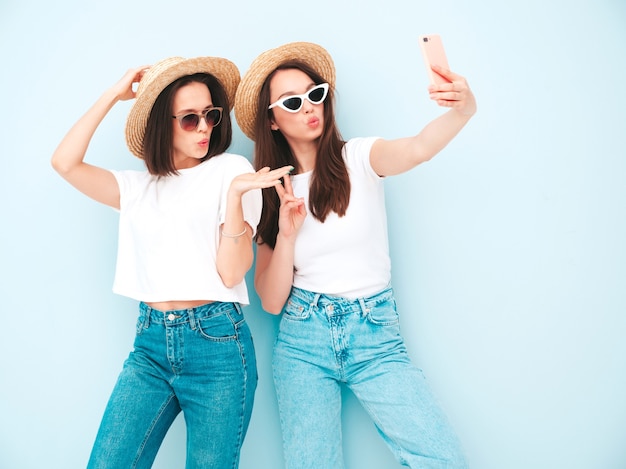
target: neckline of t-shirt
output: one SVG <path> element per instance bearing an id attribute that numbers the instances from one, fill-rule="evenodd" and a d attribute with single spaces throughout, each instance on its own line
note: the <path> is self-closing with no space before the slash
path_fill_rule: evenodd
<path id="1" fill-rule="evenodd" d="M 217 156 L 217 155 L 213 157 L 201 162 L 193 167 L 185 168 L 178 169 L 177 171 L 179 174 L 188 173 L 198 169 L 199 168 L 207 164 Z"/>
<path id="2" fill-rule="evenodd" d="M 291 175 L 292 180 L 295 179 L 299 179 L 310 178 L 310 177 L 312 174 L 313 170 L 310 170 L 305 172 Z"/>

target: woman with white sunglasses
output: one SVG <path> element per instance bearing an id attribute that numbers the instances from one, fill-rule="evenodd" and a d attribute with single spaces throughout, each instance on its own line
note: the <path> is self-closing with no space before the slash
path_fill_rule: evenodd
<path id="1" fill-rule="evenodd" d="M 286 466 L 290 469 L 343 469 L 341 430 L 341 386 L 347 386 L 361 402 L 399 462 L 413 468 L 463 468 L 467 465 L 457 438 L 430 391 L 421 371 L 410 360 L 400 332 L 391 280 L 383 186 L 383 178 L 407 171 L 436 155 L 460 131 L 477 110 L 474 97 L 463 77 L 442 68 L 433 69 L 449 83 L 429 87 L 430 98 L 450 110 L 430 123 L 416 136 L 395 140 L 360 138 L 343 141 L 335 123 L 333 103 L 335 68 L 329 53 L 316 43 L 290 43 L 257 56 L 237 90 L 235 114 L 242 130 L 255 142 L 255 167 L 294 166 L 293 175 L 284 177 L 284 184 L 263 190 L 264 206 L 257 234 L 255 285 L 265 311 L 282 316 L 273 356 L 273 370 L 281 420 Z"/>
<path id="2" fill-rule="evenodd" d="M 65 136 L 52 157 L 52 164 L 62 177 L 90 198 L 120 211 L 117 265 L 113 291 L 140 302 L 134 347 L 123 367 L 105 410 L 89 461 L 88 468 L 150 468 L 167 431 L 178 414 L 183 412 L 187 433 L 186 468 L 238 468 L 240 451 L 250 420 L 257 382 L 256 360 L 251 334 L 241 309 L 249 302 L 244 276 L 253 263 L 252 239 L 261 213 L 261 189 L 276 185 L 291 168 L 263 169 L 255 173 L 249 161 L 242 156 L 225 152 L 233 139 L 230 113 L 241 74 L 233 63 L 220 57 L 167 58 L 150 67 L 131 69 L 93 105 Z M 136 98 L 126 121 L 126 141 L 131 152 L 146 163 L 145 171 L 112 171 L 83 162 L 91 137 L 108 112 L 117 102 Z M 97 314 L 111 314 L 97 309 L 97 302 L 88 308 Z"/>

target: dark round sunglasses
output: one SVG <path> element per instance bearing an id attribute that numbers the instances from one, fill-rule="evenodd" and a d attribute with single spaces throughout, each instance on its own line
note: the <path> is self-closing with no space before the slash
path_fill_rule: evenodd
<path id="1" fill-rule="evenodd" d="M 216 127 L 221 122 L 223 109 L 220 107 L 213 107 L 203 111 L 202 113 L 190 113 L 172 117 L 178 120 L 180 127 L 185 131 L 193 131 L 197 129 L 201 118 L 204 118 L 208 127 Z"/>

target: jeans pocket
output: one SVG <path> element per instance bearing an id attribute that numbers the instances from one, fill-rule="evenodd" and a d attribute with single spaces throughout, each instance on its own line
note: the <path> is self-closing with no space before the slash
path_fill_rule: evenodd
<path id="1" fill-rule="evenodd" d="M 395 299 L 389 297 L 389 299 L 371 306 L 365 305 L 368 309 L 366 317 L 369 323 L 379 326 L 395 326 L 399 324 L 399 316 L 397 312 Z"/>
<path id="2" fill-rule="evenodd" d="M 237 326 L 231 319 L 229 314 L 223 313 L 217 315 L 203 318 L 197 321 L 197 329 L 199 334 L 204 338 L 209 340 L 221 342 L 235 340 L 237 337 Z"/>
<path id="3" fill-rule="evenodd" d="M 291 296 L 288 300 L 286 304 L 283 309 L 283 318 L 298 321 L 302 321 L 308 319 L 311 313 L 309 304 L 299 300 Z"/>

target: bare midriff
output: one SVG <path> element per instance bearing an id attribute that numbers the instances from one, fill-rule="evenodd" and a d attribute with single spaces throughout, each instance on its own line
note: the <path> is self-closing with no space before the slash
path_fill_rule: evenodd
<path id="1" fill-rule="evenodd" d="M 193 308 L 206 304 L 214 302 L 211 300 L 190 300 L 188 301 L 175 301 L 153 302 L 144 302 L 149 306 L 154 309 L 161 311 L 166 311 L 181 310 Z"/>

